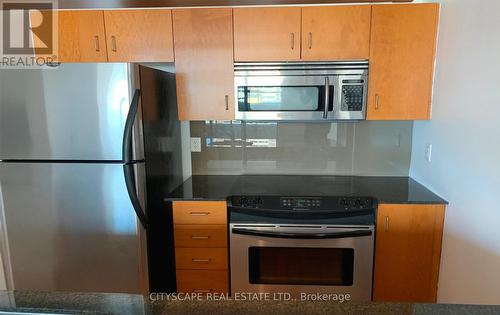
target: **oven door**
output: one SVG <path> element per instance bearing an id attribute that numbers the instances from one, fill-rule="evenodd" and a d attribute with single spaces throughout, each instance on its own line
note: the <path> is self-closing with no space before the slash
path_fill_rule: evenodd
<path id="1" fill-rule="evenodd" d="M 333 111 L 334 98 L 336 97 L 336 90 L 335 85 L 338 81 L 324 76 L 300 76 L 235 76 L 236 119 L 247 120 L 322 120 L 328 118 L 328 112 Z"/>
<path id="2" fill-rule="evenodd" d="M 372 286 L 374 235 L 374 226 L 322 226 L 318 225 L 304 226 L 298 225 L 230 224 L 230 232 L 231 291 L 233 295 L 237 292 L 287 292 L 297 299 L 303 298 L 303 294 L 329 293 L 344 294 L 349 294 L 353 301 L 370 301 Z"/>

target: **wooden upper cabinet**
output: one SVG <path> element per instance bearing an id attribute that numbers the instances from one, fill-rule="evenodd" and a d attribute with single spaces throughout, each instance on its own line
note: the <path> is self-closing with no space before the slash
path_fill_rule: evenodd
<path id="1" fill-rule="evenodd" d="M 234 26 L 234 55 L 236 61 L 277 61 L 300 60 L 300 38 L 301 8 L 297 7 L 289 7 L 287 8 L 236 8 L 233 10 Z"/>
<path id="2" fill-rule="evenodd" d="M 234 119 L 234 90 L 232 9 L 228 8 L 215 9 L 176 9 L 173 13 L 177 95 L 179 120 L 229 120 Z"/>
<path id="3" fill-rule="evenodd" d="M 105 31 L 103 15 L 103 11 L 43 11 L 41 15 L 37 10 L 30 13 L 30 19 L 31 25 L 39 25 L 41 20 L 45 14 L 56 14 L 57 21 L 58 25 L 57 50 L 55 61 L 60 62 L 107 62 Z M 35 53 L 39 57 L 45 56 L 39 54 L 35 48 Z M 34 42 L 37 43 L 38 39 L 33 37 Z M 39 45 L 35 43 L 35 47 Z"/>
<path id="4" fill-rule="evenodd" d="M 172 30 L 172 14 L 171 10 L 157 9 L 159 10 L 140 9 L 142 10 L 114 10 L 104 11 L 104 16 L 106 29 L 108 56 L 110 62 L 174 62 Z"/>
<path id="5" fill-rule="evenodd" d="M 371 5 L 358 5 L 354 6 L 302 7 L 302 59 L 307 60 L 331 60 L 354 59 L 368 59 L 369 55 L 370 33 Z"/>
<path id="6" fill-rule="evenodd" d="M 439 4 L 426 4 L 373 5 L 372 10 L 369 87 L 367 120 L 423 120 L 430 119 L 430 114 L 436 45 L 437 29 L 439 14 Z"/>
<path id="7" fill-rule="evenodd" d="M 376 235 L 373 301 L 435 302 L 436 300 L 442 237 L 445 205 L 395 205 L 381 204 L 378 209 Z"/>

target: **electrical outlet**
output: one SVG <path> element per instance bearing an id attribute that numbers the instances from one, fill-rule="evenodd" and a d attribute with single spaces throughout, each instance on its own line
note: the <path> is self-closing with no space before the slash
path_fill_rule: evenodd
<path id="1" fill-rule="evenodd" d="M 431 162 L 432 156 L 432 144 L 426 144 L 425 151 L 425 158 L 427 162 Z"/>
<path id="2" fill-rule="evenodd" d="M 191 152 L 201 152 L 201 138 L 199 137 L 191 137 Z"/>

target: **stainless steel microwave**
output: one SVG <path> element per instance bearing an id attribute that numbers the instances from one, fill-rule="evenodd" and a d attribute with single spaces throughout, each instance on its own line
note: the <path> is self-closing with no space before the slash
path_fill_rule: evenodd
<path id="1" fill-rule="evenodd" d="M 243 120 L 258 120 L 271 121 L 275 120 L 306 121 L 359 120 L 365 119 L 366 109 L 368 70 L 368 61 L 343 61 L 341 62 L 297 62 L 275 63 L 235 63 L 234 69 L 235 79 L 236 119 Z"/>

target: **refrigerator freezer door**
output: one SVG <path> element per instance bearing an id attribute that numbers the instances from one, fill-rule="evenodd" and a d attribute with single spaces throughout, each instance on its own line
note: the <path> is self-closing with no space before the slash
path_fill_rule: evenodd
<path id="1" fill-rule="evenodd" d="M 122 164 L 48 164 L 0 163 L 0 180 L 14 285 L 16 290 L 72 291 L 87 292 L 112 292 L 139 293 L 145 276 L 140 272 L 147 272 L 147 268 L 140 264 L 145 262 L 143 245 L 139 237 L 139 226 L 126 189 Z"/>
<path id="2" fill-rule="evenodd" d="M 0 138 L 0 159 L 31 160 L 121 160 L 123 132 L 131 100 L 129 65 L 124 63 L 90 63 L 88 64 L 64 64 L 56 69 L 22 71 L 12 70 L 4 70 L 0 71 Z"/>

